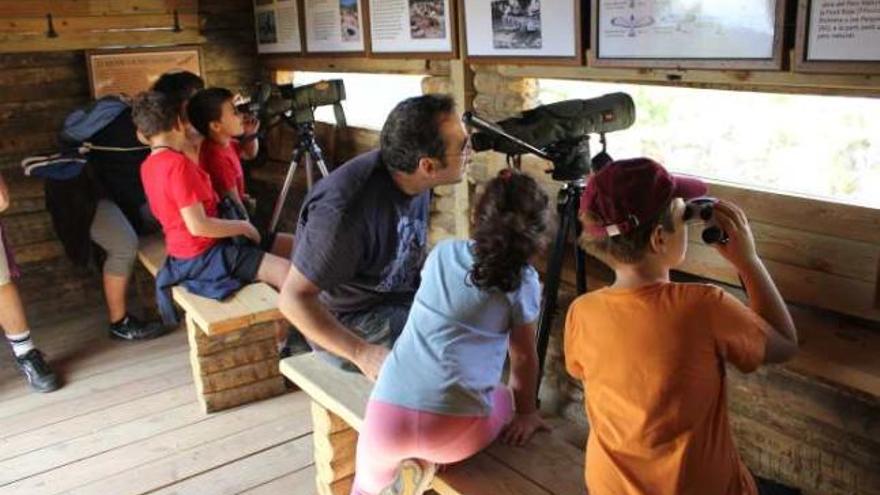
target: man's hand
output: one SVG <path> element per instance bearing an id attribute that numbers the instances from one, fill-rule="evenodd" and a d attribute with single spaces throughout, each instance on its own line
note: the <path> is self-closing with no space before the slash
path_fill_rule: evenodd
<path id="1" fill-rule="evenodd" d="M 353 361 L 356 366 L 360 369 L 362 373 L 372 381 L 376 381 L 383 363 L 390 351 L 383 346 L 364 343 L 357 348 Z"/>
<path id="2" fill-rule="evenodd" d="M 516 414 L 512 421 L 505 428 L 501 436 L 503 442 L 509 445 L 522 446 L 529 442 L 532 436 L 539 431 L 549 431 L 550 427 L 539 415 L 537 411 L 526 414 Z"/>

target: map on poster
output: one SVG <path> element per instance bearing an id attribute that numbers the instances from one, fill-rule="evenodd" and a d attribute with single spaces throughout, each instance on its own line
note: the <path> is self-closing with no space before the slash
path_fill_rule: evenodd
<path id="1" fill-rule="evenodd" d="M 812 61 L 880 61 L 880 0 L 813 0 L 810 5 L 809 20 L 809 39 L 806 59 Z"/>
<path id="2" fill-rule="evenodd" d="M 371 50 L 378 53 L 435 52 L 452 52 L 453 47 L 452 40 L 454 33 L 452 27 L 452 13 L 450 9 L 451 0 L 370 0 Z"/>
<path id="3" fill-rule="evenodd" d="M 363 11 L 361 0 L 304 0 L 306 40 L 307 52 L 358 52 L 365 51 Z"/>
<path id="4" fill-rule="evenodd" d="M 598 0 L 598 58 L 665 59 L 771 59 L 773 54 L 777 7 L 777 0 Z"/>
<path id="5" fill-rule="evenodd" d="M 256 25 L 257 41 L 258 53 L 282 53 L 301 52 L 300 22 L 297 4 L 297 0 L 254 0 L 254 13 Z"/>

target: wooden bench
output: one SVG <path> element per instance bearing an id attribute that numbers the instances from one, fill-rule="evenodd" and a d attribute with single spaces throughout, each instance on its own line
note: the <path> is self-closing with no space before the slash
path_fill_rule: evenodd
<path id="1" fill-rule="evenodd" d="M 255 283 L 243 288 L 231 298 L 221 302 L 195 295 L 180 286 L 172 288 L 173 299 L 185 312 L 185 320 L 189 339 L 191 364 L 198 397 L 206 413 L 218 411 L 239 405 L 279 395 L 285 392 L 284 380 L 278 369 L 279 354 L 276 343 L 276 327 L 283 318 L 277 307 L 278 293 L 266 283 Z M 154 277 L 164 262 L 165 256 L 164 240 L 160 237 L 149 237 L 141 241 L 138 254 L 141 263 Z"/>
<path id="2" fill-rule="evenodd" d="M 286 359 L 281 362 L 281 372 L 311 397 L 317 492 L 322 495 L 348 495 L 351 489 L 355 468 L 355 455 L 358 431 L 362 428 L 366 405 L 372 386 L 371 382 L 361 374 L 343 371 L 323 361 L 312 352 Z M 493 495 L 497 494 L 536 495 L 581 495 L 586 492 L 583 478 L 584 452 L 549 433 L 538 433 L 526 447 L 512 447 L 497 443 L 481 453 L 438 474 L 433 481 L 432 489 L 442 495 Z"/>

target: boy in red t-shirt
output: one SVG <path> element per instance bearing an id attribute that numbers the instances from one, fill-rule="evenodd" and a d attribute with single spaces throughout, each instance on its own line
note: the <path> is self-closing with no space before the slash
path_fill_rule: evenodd
<path id="1" fill-rule="evenodd" d="M 251 223 L 241 220 L 226 220 L 217 217 L 218 197 L 212 186 L 208 174 L 181 152 L 186 143 L 185 127 L 180 116 L 180 108 L 161 93 L 147 92 L 138 96 L 133 107 L 133 119 L 140 133 L 149 141 L 152 151 L 141 167 L 141 177 L 151 211 L 162 226 L 166 241 L 167 261 L 157 278 L 157 286 L 164 298 L 163 317 L 169 323 L 174 320 L 166 290 L 178 283 L 203 296 L 222 299 L 230 295 L 243 285 L 259 280 L 279 289 L 290 267 L 287 259 L 259 250 L 260 235 Z M 245 236 L 257 245 L 239 245 L 228 240 L 237 236 Z"/>
<path id="2" fill-rule="evenodd" d="M 258 141 L 255 136 L 259 128 L 259 120 L 250 115 L 244 116 L 237 111 L 234 104 L 235 97 L 229 90 L 222 88 L 209 88 L 197 92 L 187 103 L 187 114 L 190 123 L 204 138 L 200 150 L 199 164 L 209 175 L 215 191 L 222 197 L 229 197 L 237 206 L 238 210 L 250 218 L 255 208 L 255 200 L 247 194 L 245 189 L 244 176 L 241 159 L 253 159 L 258 154 Z M 294 242 L 292 234 L 278 233 L 270 240 L 272 251 L 286 258 L 290 256 Z"/>
<path id="3" fill-rule="evenodd" d="M 616 273 L 612 286 L 578 297 L 569 308 L 564 346 L 567 371 L 584 384 L 586 409 L 591 428 L 586 451 L 586 481 L 591 495 L 688 494 L 753 495 L 759 492 L 764 480 L 755 480 L 738 456 L 729 425 L 726 401 L 725 363 L 730 363 L 743 372 L 752 372 L 762 364 L 788 361 L 797 351 L 797 334 L 788 309 L 758 255 L 746 216 L 740 208 L 721 199 L 714 206 L 713 214 L 730 239 L 725 244 L 713 244 L 717 251 L 737 269 L 749 298 L 748 307 L 716 285 L 671 283 L 668 272 L 684 260 L 687 245 L 686 200 L 704 195 L 708 188 L 699 180 L 673 176 L 653 160 L 643 158 L 613 162 L 591 177 L 581 200 L 582 246 L 608 264 Z"/>
<path id="4" fill-rule="evenodd" d="M 253 159 L 258 154 L 258 140 L 254 138 L 259 127 L 259 121 L 252 116 L 245 117 L 236 111 L 234 104 L 234 95 L 226 88 L 208 88 L 198 92 L 188 101 L 187 114 L 191 124 L 205 138 L 200 148 L 199 163 L 208 173 L 215 190 L 222 196 L 228 196 L 243 208 L 253 200 L 245 192 L 244 175 L 240 159 Z"/>

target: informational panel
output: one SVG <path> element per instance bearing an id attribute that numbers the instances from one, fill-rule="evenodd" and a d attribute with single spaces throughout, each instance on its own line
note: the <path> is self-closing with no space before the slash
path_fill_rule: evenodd
<path id="1" fill-rule="evenodd" d="M 872 73 L 880 73 L 880 0 L 801 0 L 799 5 L 798 28 L 795 65 L 797 70 L 831 72 Z"/>
<path id="2" fill-rule="evenodd" d="M 463 2 L 468 58 L 522 58 L 526 59 L 555 58 L 567 58 L 579 63 L 582 50 L 580 39 L 580 1 L 571 0 L 475 0 Z"/>
<path id="3" fill-rule="evenodd" d="M 784 0 L 593 0 L 593 36 L 591 64 L 612 66 L 731 67 L 781 68 L 782 25 L 784 14 Z"/>
<path id="4" fill-rule="evenodd" d="M 256 26 L 257 46 L 259 53 L 298 53 L 302 51 L 299 9 L 297 0 L 254 0 L 254 14 Z"/>
<path id="5" fill-rule="evenodd" d="M 304 0 L 305 27 L 306 33 L 306 51 L 312 53 L 355 52 L 365 52 L 364 7 L 362 0 Z"/>
<path id="6" fill-rule="evenodd" d="M 158 77 L 167 72 L 177 70 L 185 70 L 202 76 L 200 49 L 194 46 L 184 46 L 152 49 L 106 50 L 88 51 L 86 55 L 92 98 L 98 98 L 111 94 L 123 94 L 132 96 L 149 89 Z"/>
<path id="7" fill-rule="evenodd" d="M 454 55 L 455 39 L 455 29 L 453 0 L 370 0 L 371 51 L 378 54 L 435 53 Z"/>

